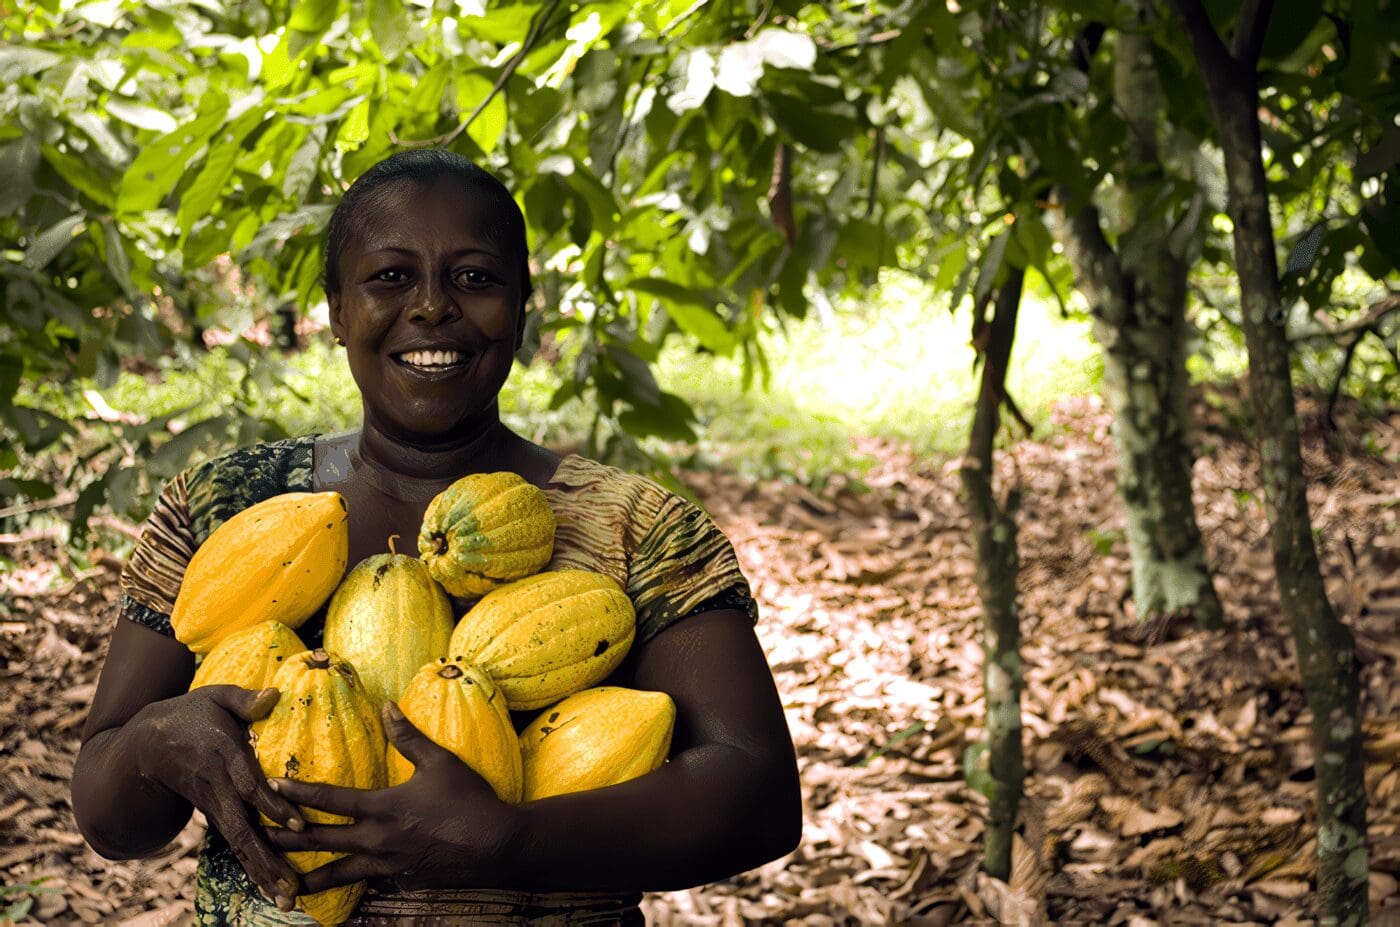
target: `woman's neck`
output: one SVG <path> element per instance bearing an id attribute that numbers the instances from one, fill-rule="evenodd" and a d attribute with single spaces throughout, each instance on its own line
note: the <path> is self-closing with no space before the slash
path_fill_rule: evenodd
<path id="1" fill-rule="evenodd" d="M 416 480 L 449 482 L 471 472 L 489 472 L 502 469 L 517 438 L 494 414 L 477 423 L 473 423 L 439 440 L 416 441 L 390 434 L 366 412 L 366 417 L 358 439 L 358 453 L 362 460 L 371 466 L 399 477 Z"/>

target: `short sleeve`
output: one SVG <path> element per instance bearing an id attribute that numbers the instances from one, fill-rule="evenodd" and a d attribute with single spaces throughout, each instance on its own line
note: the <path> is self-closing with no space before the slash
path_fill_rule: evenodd
<path id="1" fill-rule="evenodd" d="M 175 636 L 170 617 L 187 566 L 197 548 L 190 521 L 187 488 L 188 470 L 179 474 L 164 487 L 144 525 L 140 539 L 125 563 L 120 578 L 122 594 L 119 614 L 124 618 L 135 621 L 168 636 Z"/>
<path id="2" fill-rule="evenodd" d="M 627 591 L 637 611 L 638 643 L 644 642 L 682 618 L 713 608 L 741 608 L 756 622 L 757 610 L 747 581 L 741 571 L 731 543 L 700 507 L 652 482 L 646 480 L 634 509 L 636 546 L 628 569 Z"/>

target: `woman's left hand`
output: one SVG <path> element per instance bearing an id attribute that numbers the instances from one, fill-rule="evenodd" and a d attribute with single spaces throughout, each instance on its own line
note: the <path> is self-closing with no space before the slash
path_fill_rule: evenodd
<path id="1" fill-rule="evenodd" d="M 403 890 L 497 884 L 508 867 L 503 857 L 515 827 L 515 808 L 499 799 L 486 781 L 452 753 L 432 741 L 411 723 L 393 702 L 386 703 L 381 714 L 389 741 L 416 767 L 410 780 L 387 789 L 365 790 L 281 779 L 270 780 L 274 788 L 293 803 L 352 818 L 352 824 L 308 825 L 301 833 L 278 827 L 266 828 L 271 844 L 285 851 L 330 851 L 350 854 L 302 875 L 300 894 L 310 894 L 368 879 L 387 879 Z"/>

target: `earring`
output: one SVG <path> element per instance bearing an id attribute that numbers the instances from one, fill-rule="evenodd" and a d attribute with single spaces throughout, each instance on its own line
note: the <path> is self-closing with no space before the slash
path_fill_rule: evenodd
<path id="1" fill-rule="evenodd" d="M 335 344 L 340 346 L 344 346 L 345 342 L 338 336 L 335 339 Z"/>

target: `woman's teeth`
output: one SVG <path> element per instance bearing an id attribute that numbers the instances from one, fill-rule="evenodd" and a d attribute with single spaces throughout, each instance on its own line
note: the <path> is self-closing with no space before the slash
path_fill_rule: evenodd
<path id="1" fill-rule="evenodd" d="M 418 367 L 445 367 L 460 363 L 465 359 L 463 355 L 454 351 L 419 351 L 400 355 L 398 359 L 407 364 Z"/>

